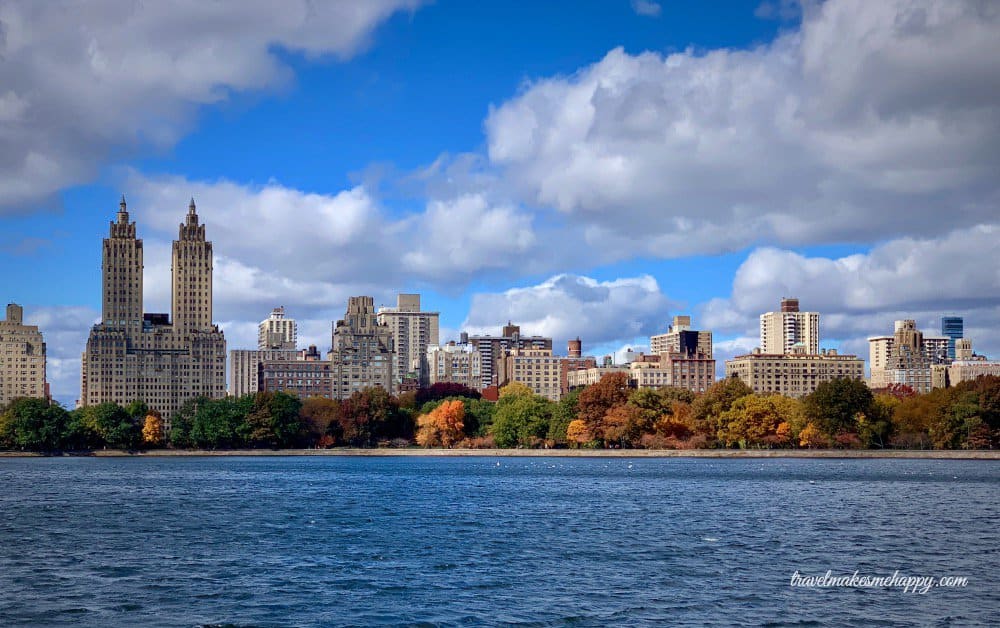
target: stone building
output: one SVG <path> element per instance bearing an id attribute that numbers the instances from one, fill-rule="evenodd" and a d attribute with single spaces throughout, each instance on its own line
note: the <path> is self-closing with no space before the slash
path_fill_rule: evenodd
<path id="1" fill-rule="evenodd" d="M 520 349 L 516 348 L 508 351 L 500 358 L 500 379 L 497 384 L 501 387 L 515 381 L 525 384 L 536 394 L 556 402 L 562 398 L 562 357 L 552 355 L 552 349 Z"/>
<path id="2" fill-rule="evenodd" d="M 481 390 L 482 384 L 482 356 L 475 348 L 468 344 L 458 344 L 453 341 L 445 345 L 428 347 L 427 354 L 429 384 L 442 383 L 454 383 L 463 385 L 474 390 Z"/>
<path id="3" fill-rule="evenodd" d="M 23 325 L 23 308 L 19 305 L 12 303 L 6 306 L 6 318 L 0 322 L 0 410 L 16 398 L 24 397 L 47 398 L 48 394 L 46 379 L 46 347 L 42 335 L 37 326 Z"/>
<path id="4" fill-rule="evenodd" d="M 914 320 L 907 319 L 894 321 L 894 335 L 869 337 L 869 346 L 870 386 L 875 389 L 884 388 L 894 384 L 899 384 L 909 386 L 919 393 L 929 392 L 933 387 L 932 366 L 951 363 L 948 355 L 951 339 L 945 336 L 936 336 L 926 335 L 917 329 Z"/>
<path id="5" fill-rule="evenodd" d="M 421 311 L 420 294 L 398 294 L 396 307 L 380 307 L 377 314 L 377 319 L 379 323 L 387 326 L 392 333 L 396 355 L 394 367 L 395 383 L 398 385 L 409 379 L 414 380 L 423 387 L 430 384 L 429 366 L 427 362 L 428 348 L 439 344 L 439 313 Z"/>
<path id="6" fill-rule="evenodd" d="M 803 345 L 798 345 L 789 354 L 768 354 L 757 349 L 754 353 L 738 356 L 725 362 L 725 377 L 738 377 L 757 394 L 777 393 L 796 398 L 811 394 L 820 383 L 843 378 L 864 381 L 864 361 L 854 355 L 842 355 L 831 349 L 824 349 L 818 354 L 809 354 Z"/>
<path id="7" fill-rule="evenodd" d="M 286 317 L 284 305 L 273 309 L 268 318 L 258 324 L 258 350 L 297 350 L 297 323 L 294 319 Z"/>
<path id="8" fill-rule="evenodd" d="M 519 349 L 552 350 L 552 338 L 537 336 L 521 336 L 520 327 L 509 322 L 503 328 L 500 336 L 481 335 L 469 337 L 462 333 L 462 343 L 467 342 L 480 352 L 482 359 L 481 389 L 485 389 L 491 386 L 502 385 L 500 381 L 502 375 L 500 361 L 510 350 Z"/>
<path id="9" fill-rule="evenodd" d="M 212 243 L 206 240 L 205 226 L 200 224 L 193 198 L 172 247 L 171 305 L 172 317 L 164 313 L 143 313 L 143 242 L 136 237 L 136 224 L 130 220 L 123 196 L 115 222 L 111 222 L 109 237 L 103 241 L 102 270 L 102 321 L 92 328 L 82 358 L 80 403 L 84 406 L 110 402 L 123 405 L 139 399 L 163 414 L 165 426 L 169 431 L 171 417 L 186 400 L 200 396 L 219 398 L 225 395 L 225 340 L 222 332 L 212 321 L 212 289 L 213 255 Z"/>
<path id="10" fill-rule="evenodd" d="M 261 391 L 282 392 L 293 394 L 303 399 L 314 397 L 332 398 L 333 371 L 331 362 L 322 359 L 315 345 L 311 345 L 308 349 L 296 353 L 295 360 L 262 360 L 259 364 L 259 385 Z"/>
<path id="11" fill-rule="evenodd" d="M 394 371 L 395 356 L 393 336 L 389 326 L 378 322 L 373 300 L 370 296 L 350 297 L 344 319 L 338 320 L 333 327 L 332 348 L 328 355 L 331 364 L 332 380 L 331 387 L 332 398 L 343 399 L 358 391 L 372 387 L 382 387 L 391 394 L 396 394 Z"/>
<path id="12" fill-rule="evenodd" d="M 260 391 L 260 365 L 264 362 L 271 362 L 294 361 L 300 358 L 300 352 L 292 349 L 277 349 L 255 350 L 236 349 L 229 352 L 229 381 L 228 394 L 237 397 L 255 393 Z"/>

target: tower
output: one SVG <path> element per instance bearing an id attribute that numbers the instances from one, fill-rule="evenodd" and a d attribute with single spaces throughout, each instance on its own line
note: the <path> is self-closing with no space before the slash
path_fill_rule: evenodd
<path id="1" fill-rule="evenodd" d="M 791 353 L 794 345 L 801 343 L 806 353 L 812 355 L 819 354 L 819 314 L 815 312 L 800 312 L 798 298 L 782 298 L 779 312 L 770 312 L 760 315 L 760 347 L 765 354 L 783 355 Z"/>
<path id="2" fill-rule="evenodd" d="M 212 327 L 212 275 L 213 269 L 212 252 L 212 243 L 206 241 L 204 225 L 200 225 L 193 197 L 189 205 L 185 222 L 180 225 L 178 239 L 173 242 L 172 253 L 172 311 L 174 330 L 182 335 L 194 330 L 206 330 Z"/>
<path id="3" fill-rule="evenodd" d="M 946 316 L 941 318 L 941 331 L 942 335 L 948 338 L 948 358 L 956 359 L 956 341 L 964 336 L 964 321 L 962 317 L 956 316 Z"/>
<path id="4" fill-rule="evenodd" d="M 103 240 L 102 259 L 102 287 L 103 291 L 102 308 L 102 320 L 105 326 L 122 330 L 128 333 L 137 333 L 141 330 L 143 314 L 143 247 L 142 240 L 136 238 L 136 224 L 130 221 L 124 194 L 120 202 L 116 220 L 110 223 L 109 237 Z"/>

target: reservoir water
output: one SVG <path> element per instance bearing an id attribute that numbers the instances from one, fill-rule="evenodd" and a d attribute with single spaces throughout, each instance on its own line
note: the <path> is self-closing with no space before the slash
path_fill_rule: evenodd
<path id="1" fill-rule="evenodd" d="M 1000 618 L 1000 463 L 984 461 L 904 460 L 533 458 L 186 457 L 182 458 L 0 458 L 0 625 L 184 626 L 389 625 L 857 625 L 995 625 Z M 968 586 L 905 593 L 902 588 L 791 587 L 791 575 L 822 576 L 830 569 L 832 575 L 966 577 Z"/>

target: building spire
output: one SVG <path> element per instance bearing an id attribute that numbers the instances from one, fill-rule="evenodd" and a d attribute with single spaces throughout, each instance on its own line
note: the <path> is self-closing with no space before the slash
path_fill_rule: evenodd
<path id="1" fill-rule="evenodd" d="M 193 196 L 190 201 L 189 208 L 189 214 L 195 214 L 196 212 L 196 207 L 195 202 Z"/>
<path id="2" fill-rule="evenodd" d="M 192 197 L 189 204 L 187 218 L 185 223 L 189 226 L 198 226 L 198 217 L 196 211 L 196 207 L 195 202 L 193 197 Z"/>
<path id="3" fill-rule="evenodd" d="M 122 194 L 119 206 L 119 209 L 117 217 L 119 223 L 124 224 L 128 222 L 128 215 L 126 201 L 125 196 L 126 195 Z"/>

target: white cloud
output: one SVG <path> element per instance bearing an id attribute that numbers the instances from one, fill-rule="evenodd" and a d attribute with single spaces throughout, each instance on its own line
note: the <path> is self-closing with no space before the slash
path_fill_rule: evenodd
<path id="1" fill-rule="evenodd" d="M 587 347 L 621 343 L 665 330 L 673 304 L 663 293 L 654 278 L 647 276 L 600 281 L 580 275 L 562 274 L 530 287 L 510 289 L 501 293 L 480 293 L 473 295 L 463 329 L 472 333 L 496 334 L 508 320 L 520 325 L 522 334 L 553 336 L 556 352 L 563 352 L 567 340 L 579 336 Z"/>
<path id="2" fill-rule="evenodd" d="M 635 13 L 641 16 L 652 17 L 658 17 L 661 13 L 662 8 L 659 3 L 652 0 L 631 0 L 631 7 Z"/>
<path id="3" fill-rule="evenodd" d="M 90 180 L 104 161 L 131 151 L 170 148 L 188 129 L 198 106 L 225 101 L 232 93 L 273 88 L 289 83 L 293 71 L 275 54 L 279 49 L 310 57 L 348 58 L 364 46 L 375 27 L 399 9 L 414 9 L 419 0 L 368 0 L 329 2 L 252 0 L 236 3 L 183 0 L 179 2 L 141 2 L 126 0 L 100 0 L 80 5 L 44 2 L 11 2 L 0 5 L 0 138 L 0 211 L 49 202 L 59 189 Z"/>
<path id="4" fill-rule="evenodd" d="M 944 229 L 995 221 L 1000 188 L 996 173 L 1000 163 L 1000 67 L 992 61 L 1000 54 L 1000 8 L 988 3 L 833 0 L 806 8 L 800 29 L 754 49 L 631 55 L 618 48 L 571 76 L 542 79 L 527 85 L 521 94 L 493 109 L 485 124 L 490 159 L 529 204 L 553 207 L 586 230 L 590 246 L 618 250 L 621 257 L 641 253 L 664 257 L 733 250 L 757 243 L 803 244 L 834 241 L 874 242 L 899 235 L 930 236 Z"/>
<path id="5" fill-rule="evenodd" d="M 100 312 L 87 307 L 75 306 L 34 306 L 29 304 L 24 306 L 25 324 L 38 326 L 46 344 L 46 354 L 47 378 L 53 398 L 69 408 L 73 408 L 80 391 L 80 357 L 84 349 L 91 326 L 100 320 Z"/>

